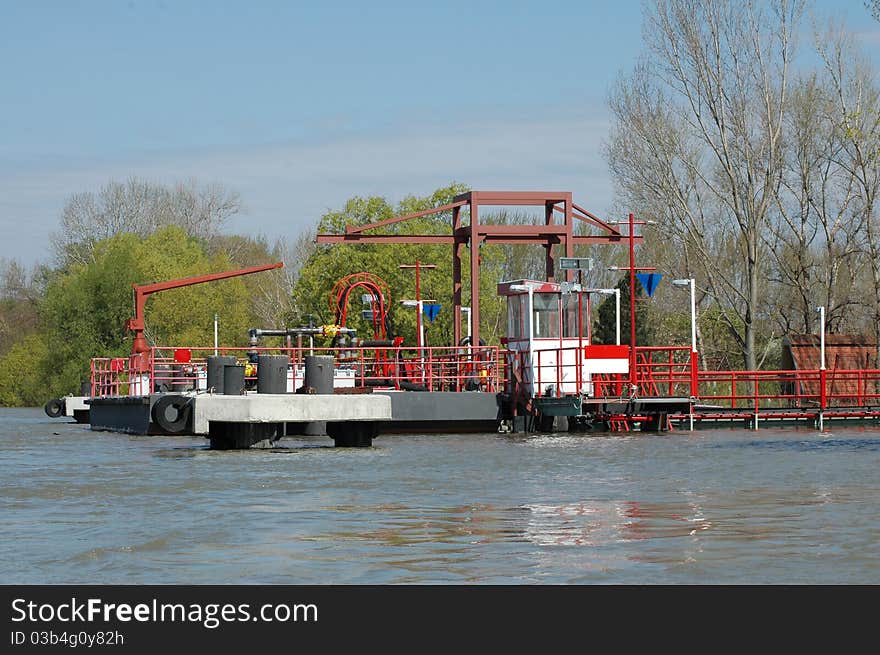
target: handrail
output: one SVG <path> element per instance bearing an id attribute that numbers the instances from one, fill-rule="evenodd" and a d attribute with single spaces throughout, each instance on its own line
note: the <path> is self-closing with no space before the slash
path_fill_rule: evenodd
<path id="1" fill-rule="evenodd" d="M 330 355 L 336 357 L 338 381 L 345 386 L 368 386 L 400 389 L 410 385 L 430 391 L 500 391 L 507 376 L 505 362 L 497 346 L 407 348 L 398 346 L 336 348 L 238 347 L 217 349 L 219 355 L 232 355 L 244 363 L 261 354 L 284 354 L 289 356 L 288 389 L 293 391 L 304 382 L 303 358 L 310 354 Z M 187 347 L 190 355 L 186 363 L 177 362 L 173 356 L 174 347 L 154 347 L 149 350 L 149 364 L 145 370 L 131 368 L 131 359 L 115 358 L 94 358 L 91 362 L 91 393 L 93 397 L 106 396 L 140 395 L 167 390 L 206 390 L 207 357 L 214 354 L 214 347 Z M 246 375 L 246 381 L 255 385 L 256 375 Z"/>
<path id="2" fill-rule="evenodd" d="M 233 355 L 244 362 L 255 354 L 288 354 L 292 362 L 288 386 L 301 384 L 302 361 L 306 354 L 335 355 L 338 369 L 346 372 L 346 383 L 355 386 L 383 386 L 397 389 L 411 385 L 428 390 L 505 392 L 517 398 L 543 395 L 552 385 L 554 397 L 573 393 L 606 398 L 620 398 L 630 394 L 628 374 L 585 374 L 575 347 L 529 353 L 502 350 L 495 346 L 406 348 L 389 346 L 361 348 L 264 348 L 242 347 L 220 349 L 220 354 Z M 750 411 L 791 408 L 880 407 L 880 369 L 740 370 L 714 371 L 699 370 L 688 348 L 638 347 L 637 397 L 692 397 L 699 405 L 731 410 Z M 212 347 L 190 347 L 192 358 L 186 365 L 173 361 L 174 347 L 150 348 L 148 371 L 132 370 L 130 358 L 93 358 L 91 365 L 91 395 L 96 396 L 142 395 L 166 388 L 187 387 L 197 390 L 204 383 L 206 357 L 215 351 Z"/>

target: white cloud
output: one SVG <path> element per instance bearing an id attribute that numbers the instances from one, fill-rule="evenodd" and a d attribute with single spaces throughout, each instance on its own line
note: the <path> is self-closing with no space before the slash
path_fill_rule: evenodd
<path id="1" fill-rule="evenodd" d="M 487 120 L 456 124 L 435 124 L 402 128 L 391 134 L 346 137 L 315 144 L 289 144 L 131 156 L 119 160 L 57 161 L 43 165 L 33 162 L 17 170 L 0 166 L 0 225 L 4 234 L 0 248 L 1 257 L 16 257 L 28 263 L 49 258 L 48 236 L 56 227 L 64 200 L 72 193 L 96 189 L 110 180 L 137 176 L 161 182 L 190 178 L 205 182 L 217 182 L 240 192 L 246 210 L 231 222 L 230 232 L 292 236 L 312 226 L 327 209 L 340 207 L 346 199 L 356 195 L 382 195 L 395 202 L 407 193 L 426 194 L 455 180 L 477 189 L 545 189 L 573 191 L 577 202 L 603 215 L 611 204 L 610 182 L 600 147 L 608 127 L 604 119 L 565 114 L 542 120 Z"/>

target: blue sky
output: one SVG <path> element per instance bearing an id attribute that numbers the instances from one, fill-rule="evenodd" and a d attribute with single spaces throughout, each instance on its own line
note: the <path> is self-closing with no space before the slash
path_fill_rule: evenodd
<path id="1" fill-rule="evenodd" d="M 98 189 L 108 181 L 137 176 L 161 183 L 192 178 L 205 183 L 219 182 L 241 194 L 245 209 L 227 228 L 235 232 L 292 237 L 353 195 L 379 194 L 393 201 L 408 193 L 425 194 L 454 180 L 479 188 L 547 188 L 572 190 L 581 204 L 603 215 L 611 209 L 612 189 L 600 148 L 608 127 L 605 94 L 617 74 L 630 68 L 642 46 L 640 2 L 491 2 L 487 1 L 383 2 L 206 2 L 156 0 L 53 2 L 0 0 L 0 256 L 29 264 L 50 259 L 48 242 L 66 198 L 72 193 Z M 835 11 L 856 30 L 876 62 L 880 51 L 880 26 L 869 17 L 860 0 L 818 1 L 819 12 Z"/>

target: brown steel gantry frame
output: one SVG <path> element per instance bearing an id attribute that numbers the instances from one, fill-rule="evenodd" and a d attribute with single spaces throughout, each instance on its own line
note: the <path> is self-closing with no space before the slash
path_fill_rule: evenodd
<path id="1" fill-rule="evenodd" d="M 320 243 L 451 244 L 453 248 L 454 339 L 457 345 L 461 339 L 462 276 L 462 249 L 470 245 L 472 343 L 479 344 L 479 284 L 473 284 L 479 277 L 480 263 L 479 246 L 486 242 L 509 244 L 533 243 L 543 245 L 546 251 L 546 276 L 548 281 L 555 281 L 555 257 L 554 246 L 561 244 L 565 257 L 574 257 L 574 245 L 626 242 L 627 236 L 621 234 L 618 228 L 602 220 L 573 202 L 571 192 L 528 191 L 470 191 L 454 197 L 453 203 L 364 225 L 348 225 L 344 234 L 318 234 L 315 241 Z M 544 224 L 527 225 L 492 225 L 479 223 L 479 210 L 480 206 L 545 206 Z M 419 235 L 381 234 L 365 234 L 369 230 L 452 210 L 452 231 L 450 235 L 426 234 Z M 574 218 L 603 230 L 604 234 L 592 235 L 574 234 Z M 462 225 L 462 210 L 468 208 L 470 216 L 469 224 Z M 567 271 L 567 281 L 573 281 L 574 271 Z M 563 216 L 563 223 L 556 223 L 556 214 Z"/>

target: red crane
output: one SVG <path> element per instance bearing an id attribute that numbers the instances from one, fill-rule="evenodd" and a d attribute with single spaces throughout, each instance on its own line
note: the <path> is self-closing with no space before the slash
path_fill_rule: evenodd
<path id="1" fill-rule="evenodd" d="M 283 263 L 279 262 L 271 264 L 257 266 L 235 270 L 196 276 L 143 285 L 133 284 L 135 312 L 134 317 L 126 321 L 126 329 L 134 332 L 130 365 L 130 371 L 135 372 L 149 371 L 149 356 L 150 348 L 144 335 L 145 324 L 144 319 L 144 310 L 146 301 L 149 296 L 157 292 L 245 275 L 283 267 Z"/>

